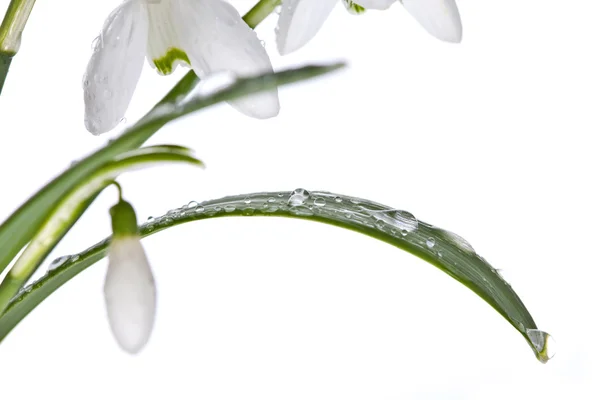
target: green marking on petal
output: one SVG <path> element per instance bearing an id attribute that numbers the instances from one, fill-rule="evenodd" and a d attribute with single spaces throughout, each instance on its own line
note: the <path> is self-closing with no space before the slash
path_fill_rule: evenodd
<path id="1" fill-rule="evenodd" d="M 349 13 L 350 13 L 354 15 L 358 15 L 362 14 L 366 12 L 365 8 L 355 3 L 351 0 L 343 0 L 344 4 Z"/>
<path id="2" fill-rule="evenodd" d="M 191 64 L 187 55 L 183 50 L 176 48 L 169 48 L 164 56 L 157 59 L 152 60 L 155 66 L 160 73 L 164 75 L 168 75 L 172 73 L 174 69 L 178 62 L 182 62 L 188 65 L 192 65 Z"/>

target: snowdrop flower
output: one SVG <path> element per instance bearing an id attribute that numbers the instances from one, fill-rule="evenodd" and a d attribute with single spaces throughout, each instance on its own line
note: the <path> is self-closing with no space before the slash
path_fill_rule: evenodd
<path id="1" fill-rule="evenodd" d="M 277 41 L 278 49 L 281 54 L 288 54 L 302 47 L 315 36 L 339 0 L 283 0 L 278 25 Z M 439 39 L 449 42 L 460 42 L 462 37 L 462 25 L 458 9 L 454 0 L 399 0 L 410 14 L 431 34 Z M 351 12 L 356 12 L 359 8 L 385 10 L 398 0 L 342 0 Z"/>
<path id="2" fill-rule="evenodd" d="M 88 130 L 95 134 L 106 132 L 115 127 L 122 119 L 130 102 L 141 73 L 145 56 L 161 75 L 169 74 L 180 64 L 190 65 L 199 77 L 203 77 L 211 73 L 229 71 L 243 77 L 256 75 L 274 71 L 269 58 L 257 35 L 241 18 L 235 8 L 223 0 L 126 0 L 110 14 L 104 25 L 93 55 L 88 65 L 84 81 L 85 123 Z M 246 115 L 257 118 L 268 118 L 276 116 L 280 110 L 277 89 L 249 96 L 230 102 L 234 107 Z"/>
<path id="3" fill-rule="evenodd" d="M 104 286 L 105 301 L 109 323 L 115 339 L 123 350 L 133 354 L 139 352 L 148 342 L 154 323 L 156 303 L 156 293 L 153 275 L 138 234 L 135 212 L 132 206 L 121 199 L 110 211 L 113 225 L 113 237 L 108 252 L 109 263 Z"/>

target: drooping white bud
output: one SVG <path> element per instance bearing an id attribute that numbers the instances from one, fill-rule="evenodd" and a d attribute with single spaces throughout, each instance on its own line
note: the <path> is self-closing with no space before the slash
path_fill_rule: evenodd
<path id="1" fill-rule="evenodd" d="M 154 324 L 156 304 L 156 292 L 154 280 L 150 265 L 137 233 L 137 226 L 133 209 L 129 204 L 121 200 L 118 204 L 111 209 L 114 235 L 108 251 L 109 263 L 104 288 L 105 301 L 109 323 L 114 336 L 121 348 L 126 351 L 133 354 L 138 353 L 147 343 L 151 334 Z"/>

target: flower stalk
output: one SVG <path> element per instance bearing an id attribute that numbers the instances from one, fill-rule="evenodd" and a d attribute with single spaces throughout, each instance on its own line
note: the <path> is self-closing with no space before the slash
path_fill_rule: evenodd
<path id="1" fill-rule="evenodd" d="M 243 20 L 253 29 L 261 22 L 265 19 L 274 11 L 277 6 L 281 5 L 281 0 L 261 0 L 251 9 L 243 16 Z"/>
<path id="2" fill-rule="evenodd" d="M 14 55 L 18 52 L 20 45 L 22 34 L 36 0 L 11 0 L 1 25 L 0 26 L 0 94 L 8 73 L 10 64 Z"/>

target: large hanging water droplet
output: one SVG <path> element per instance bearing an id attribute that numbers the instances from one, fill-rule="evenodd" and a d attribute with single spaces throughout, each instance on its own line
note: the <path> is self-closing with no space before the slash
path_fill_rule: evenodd
<path id="1" fill-rule="evenodd" d="M 292 207 L 294 207 L 304 205 L 310 196 L 310 194 L 307 190 L 300 188 L 295 190 L 294 191 L 291 195 L 288 200 L 288 205 Z"/>
<path id="2" fill-rule="evenodd" d="M 52 261 L 48 267 L 49 272 L 54 270 L 60 267 L 66 263 L 71 257 L 71 255 L 68 255 L 60 257 Z"/>
<path id="3" fill-rule="evenodd" d="M 536 354 L 536 356 L 540 362 L 545 363 L 555 356 L 555 343 L 552 337 L 547 333 L 543 331 L 535 329 L 527 329 L 526 333 L 529 339 Z"/>

